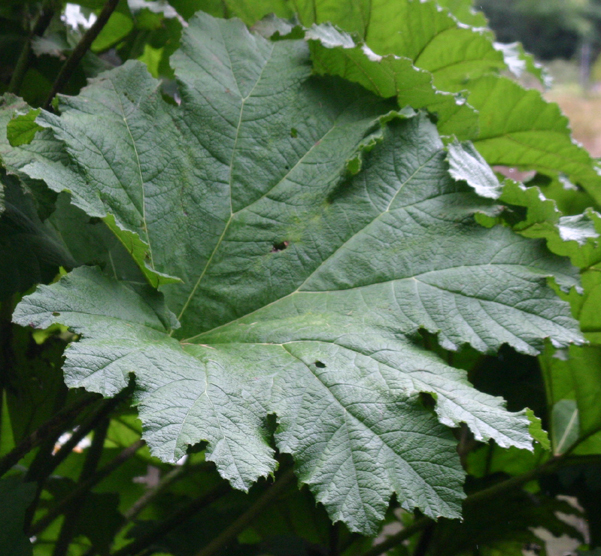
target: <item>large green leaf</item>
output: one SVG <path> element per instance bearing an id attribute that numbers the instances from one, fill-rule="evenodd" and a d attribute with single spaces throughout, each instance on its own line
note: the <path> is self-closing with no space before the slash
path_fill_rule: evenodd
<path id="1" fill-rule="evenodd" d="M 79 97 L 61 99 L 61 117 L 43 113 L 37 120 L 64 143 L 71 162 L 66 166 L 40 156 L 20 170 L 44 180 L 55 190 L 69 189 L 76 205 L 91 213 L 114 219 L 113 231 L 142 237 L 153 270 L 183 279 L 162 287 L 167 306 L 156 291 L 119 282 L 85 266 L 23 300 L 15 312 L 16 322 L 42 327 L 60 321 L 84 336 L 69 348 L 65 371 L 68 384 L 114 396 L 135 374 L 137 398 L 145 436 L 155 456 L 176 461 L 189 445 L 208 440 L 207 457 L 234 486 L 243 489 L 274 470 L 273 447 L 294 455 L 300 480 L 307 483 L 335 520 L 344 520 L 352 530 L 374 533 L 394 491 L 404 508 L 418 507 L 429 516 L 459 516 L 462 473 L 451 434 L 420 402 L 419 393 L 433 394 L 437 419 L 451 428 L 465 421 L 479 440 L 493 439 L 502 446 L 531 447 L 527 415 L 507 413 L 501 400 L 473 390 L 464 375 L 421 347 L 417 333 L 422 328 L 438 334 L 442 345 L 452 350 L 465 343 L 490 353 L 506 342 L 526 354 L 537 354 L 548 337 L 559 347 L 582 340 L 568 307 L 546 284 L 551 276 L 565 290 L 577 285 L 575 269 L 546 250 L 543 242 L 521 238 L 506 227 L 483 228 L 474 221 L 475 213 L 497 214 L 500 208 L 451 176 L 437 128 L 423 115 L 391 113 L 389 104 L 339 79 L 311 77 L 309 48 L 303 40 L 270 41 L 250 34 L 238 20 L 229 22 L 200 15 L 191 21 L 173 61 L 182 100 L 180 107 L 164 103 L 154 81 L 141 65 L 130 63 L 97 79 Z M 273 445 L 265 418 L 274 413 L 279 421 Z"/>

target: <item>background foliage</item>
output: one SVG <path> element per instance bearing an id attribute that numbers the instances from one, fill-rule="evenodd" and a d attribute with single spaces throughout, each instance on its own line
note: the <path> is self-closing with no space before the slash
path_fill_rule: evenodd
<path id="1" fill-rule="evenodd" d="M 572 537 L 583 551 L 601 549 L 598 466 L 601 450 L 599 294 L 601 175 L 596 161 L 572 139 L 567 119 L 535 89 L 524 89 L 513 78 L 527 74 L 545 86 L 546 72 L 517 44 L 499 44 L 470 2 L 225 0 L 26 2 L 13 0 L 0 6 L 1 161 L 0 378 L 2 409 L 0 427 L 0 554 L 334 555 L 546 553 L 539 531 Z M 519 14 L 520 25 L 538 25 L 567 56 L 576 36 L 596 41 L 596 3 L 543 3 L 517 2 L 503 5 Z M 506 179 L 509 167 L 528 171 L 526 184 Z M 529 46 L 542 58 L 550 54 L 543 40 Z M 493 23 L 501 7 L 484 6 Z M 498 26 L 501 41 L 515 40 Z"/>

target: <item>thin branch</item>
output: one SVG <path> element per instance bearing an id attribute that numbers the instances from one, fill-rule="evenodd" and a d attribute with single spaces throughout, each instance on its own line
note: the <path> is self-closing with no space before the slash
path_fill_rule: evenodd
<path id="1" fill-rule="evenodd" d="M 419 540 L 415 549 L 412 556 L 424 556 L 426 555 L 434 534 L 436 526 L 436 522 L 431 521 L 424 529 Z"/>
<path id="2" fill-rule="evenodd" d="M 154 501 L 157 496 L 174 483 L 180 479 L 189 475 L 197 471 L 212 469 L 213 464 L 209 462 L 202 462 L 195 464 L 188 464 L 176 466 L 163 476 L 157 485 L 147 490 L 124 514 L 125 518 L 121 526 L 115 534 L 117 534 L 122 530 L 142 512 L 148 505 Z M 92 556 L 97 554 L 97 550 L 92 546 L 83 556 Z"/>
<path id="3" fill-rule="evenodd" d="M 139 440 L 125 449 L 108 463 L 86 480 L 81 483 L 46 514 L 31 527 L 28 536 L 36 536 L 45 529 L 71 505 L 119 467 L 135 454 L 146 443 L 142 440 Z"/>
<path id="4" fill-rule="evenodd" d="M 132 391 L 131 386 L 118 393 L 115 397 L 105 400 L 97 411 L 91 415 L 74 430 L 71 436 L 61 447 L 52 458 L 47 469 L 47 474 L 58 467 L 72 452 L 82 439 L 111 413 L 124 399 L 130 395 Z"/>
<path id="5" fill-rule="evenodd" d="M 105 418 L 96 428 L 93 438 L 92 444 L 87 453 L 79 479 L 79 486 L 87 482 L 94 474 L 103 453 L 104 444 L 111 419 Z M 75 534 L 80 517 L 79 506 L 83 504 L 87 495 L 90 493 L 85 489 L 78 499 L 79 504 L 70 506 L 65 514 L 65 518 L 62 524 L 58 538 L 54 549 L 53 556 L 66 556 L 73 538 Z"/>
<path id="6" fill-rule="evenodd" d="M 209 462 L 204 462 L 194 465 L 186 465 L 176 466 L 161 478 L 157 485 L 149 489 L 125 512 L 124 516 L 127 521 L 132 521 L 162 492 L 178 480 L 198 470 L 207 469 L 213 465 Z"/>
<path id="7" fill-rule="evenodd" d="M 361 555 L 362 556 L 379 556 L 403 542 L 418 532 L 426 528 L 432 521 L 432 520 L 426 517 L 421 517 L 409 526 L 405 527 L 398 533 L 388 538 L 384 541 L 376 545 Z"/>
<path id="8" fill-rule="evenodd" d="M 94 24 L 85 33 L 61 69 L 53 84 L 49 94 L 44 105 L 46 109 L 50 108 L 52 101 L 55 96 L 69 80 L 79 64 L 79 63 L 108 21 L 111 15 L 117 6 L 119 0 L 107 0 L 107 1 Z"/>
<path id="9" fill-rule="evenodd" d="M 63 429 L 54 429 L 44 439 L 25 474 L 24 481 L 37 482 L 35 494 L 25 513 L 23 524 L 23 531 L 28 529 L 32 521 L 42 493 L 45 477 L 43 471 L 48 466 L 48 461 L 52 458 L 54 449 Z M 62 385 L 54 401 L 54 412 L 57 412 L 65 404 L 68 391 L 66 386 Z M 70 421 L 63 425 L 67 428 L 77 417 L 75 414 Z"/>
<path id="10" fill-rule="evenodd" d="M 267 507 L 279 498 L 294 478 L 294 474 L 293 469 L 289 469 L 268 489 L 257 499 L 253 505 L 207 545 L 198 552 L 195 556 L 211 556 L 222 553 L 223 549 L 241 532 Z"/>
<path id="11" fill-rule="evenodd" d="M 83 398 L 70 407 L 66 408 L 58 413 L 32 433 L 10 452 L 0 460 L 0 477 L 13 467 L 22 458 L 33 449 L 39 446 L 52 434 L 56 431 L 61 429 L 74 418 L 84 409 L 98 399 L 97 396 L 90 395 Z"/>
<path id="12" fill-rule="evenodd" d="M 160 523 L 148 533 L 140 538 L 112 554 L 112 556 L 133 556 L 141 552 L 151 545 L 166 534 L 180 525 L 195 514 L 208 506 L 231 491 L 230 484 L 224 481 L 203 496 L 199 497 L 183 507 L 168 518 Z"/>
<path id="13" fill-rule="evenodd" d="M 40 448 L 39 461 L 37 456 L 27 472 L 25 480 L 36 481 L 38 484 L 36 494 L 26 513 L 24 524 L 24 530 L 28 530 L 31 525 L 46 479 L 72 452 L 79 442 L 118 406 L 125 397 L 129 396 L 133 388 L 133 382 L 130 386 L 111 399 L 101 401 L 99 409 L 89 415 L 73 433 L 67 442 L 60 448 L 56 454 L 52 455 L 56 436 L 50 436 L 45 444 Z"/>

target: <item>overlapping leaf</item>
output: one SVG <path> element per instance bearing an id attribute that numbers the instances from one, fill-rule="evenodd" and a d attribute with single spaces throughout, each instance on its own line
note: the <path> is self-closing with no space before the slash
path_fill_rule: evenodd
<path id="1" fill-rule="evenodd" d="M 433 1 L 402 0 L 398 2 L 354 0 L 342 4 L 333 0 L 261 0 L 250 4 L 239 0 L 227 0 L 228 9 L 251 25 L 272 11 L 282 17 L 292 17 L 295 13 L 304 26 L 330 22 L 342 30 L 360 37 L 364 45 L 333 48 L 326 55 L 323 48 L 317 48 L 317 69 L 341 75 L 361 83 L 379 94 L 387 94 L 396 87 L 399 100 L 403 104 L 406 96 L 421 97 L 421 101 L 407 100 L 411 105 L 438 113 L 443 133 L 473 139 L 479 151 L 490 165 L 503 165 L 537 170 L 553 177 L 564 174 L 583 187 L 598 202 L 601 186 L 600 170 L 585 149 L 573 142 L 567 120 L 555 104 L 546 102 L 536 90 L 528 90 L 497 73 L 507 68 L 517 74 L 526 70 L 546 85 L 548 80 L 543 70 L 523 50 L 520 44 L 506 45 L 497 44 L 490 30 L 473 28 L 460 24 L 449 11 L 469 16 L 469 8 L 466 3 L 445 0 L 443 10 Z M 425 89 L 425 75 L 410 74 L 403 65 L 403 59 L 430 76 L 438 94 L 432 98 L 432 92 Z M 464 107 L 452 106 L 443 93 L 463 93 L 466 100 Z M 377 62 L 368 68 L 365 59 L 367 55 Z M 474 120 L 473 108 L 478 112 L 478 123 Z"/>
<path id="2" fill-rule="evenodd" d="M 478 117 L 476 111 L 458 95 L 440 92 L 432 85 L 433 77 L 429 72 L 415 67 L 411 59 L 394 55 L 378 56 L 366 45 L 358 43 L 349 35 L 339 31 L 331 25 L 325 24 L 318 26 L 314 25 L 306 34 L 306 38 L 310 41 L 315 71 L 322 74 L 337 75 L 357 83 L 385 98 L 396 98 L 400 106 L 410 106 L 416 109 L 423 108 L 437 115 L 438 130 L 443 134 L 453 134 L 460 138 L 471 138 L 478 134 Z"/>
<path id="3" fill-rule="evenodd" d="M 530 447 L 527 416 L 505 412 L 502 400 L 474 391 L 464 376 L 421 347 L 416 334 L 421 327 L 438 334 L 442 345 L 453 349 L 465 343 L 490 353 L 505 342 L 526 353 L 536 354 L 548 337 L 559 347 L 582 340 L 567 307 L 546 284 L 551 276 L 565 290 L 577 284 L 576 274 L 566 261 L 550 255 L 542 242 L 521 238 L 505 227 L 487 229 L 476 224 L 475 213 L 498 214 L 496 202 L 478 197 L 471 187 L 452 178 L 437 129 L 424 115 L 392 114 L 390 105 L 359 87 L 337 79 L 312 77 L 308 45 L 300 40 L 269 41 L 249 33 L 241 23 L 196 16 L 172 61 L 179 81 L 181 107 L 163 102 L 155 82 L 140 65 L 128 63 L 93 82 L 78 98 L 62 98 L 61 117 L 43 113 L 36 121 L 66 145 L 68 165 L 38 156 L 20 169 L 31 177 L 42 178 L 56 191 L 69 189 L 78 207 L 114 222 L 113 231 L 120 237 L 140 236 L 151 270 L 183 280 L 162 286 L 166 304 L 155 290 L 122 284 L 86 267 L 24 299 L 14 314 L 18 323 L 41 327 L 60 321 L 84 336 L 69 348 L 65 372 L 69 384 L 113 396 L 134 376 L 144 434 L 155 455 L 173 462 L 192 444 L 208 440 L 207 456 L 236 487 L 244 488 L 276 466 L 266 417 L 276 414 L 275 447 L 294 455 L 300 480 L 307 483 L 335 520 L 342 519 L 354 530 L 373 533 L 394 491 L 405 508 L 419 507 L 429 516 L 459 516 L 462 474 L 451 435 L 419 401 L 419 392 L 432 394 L 439 422 L 451 427 L 465 421 L 479 440 L 495 439 L 502 446 Z M 132 249 L 141 265 L 145 256 Z"/>
<path id="4" fill-rule="evenodd" d="M 469 103 L 478 110 L 480 117 L 480 133 L 475 143 L 476 147 L 490 165 L 516 166 L 527 169 L 534 169 L 551 176 L 563 173 L 572 181 L 579 184 L 598 202 L 601 197 L 601 177 L 599 168 L 585 149 L 573 142 L 567 118 L 563 116 L 558 105 L 545 101 L 537 90 L 526 90 L 519 85 L 506 78 L 492 77 L 483 77 L 470 86 Z"/>
<path id="5" fill-rule="evenodd" d="M 0 269 L 0 301 L 4 301 L 17 292 L 23 292 L 37 283 L 51 281 L 60 266 L 73 266 L 72 258 L 55 233 L 39 220 L 33 200 L 25 194 L 17 178 L 6 175 L 4 170 L 0 168 L 0 187 L 5 188 L 4 195 L 5 210 L 0 213 L 0 255 L 5 262 Z"/>
<path id="6" fill-rule="evenodd" d="M 342 3 L 335 0 L 261 0 L 251 3 L 238 0 L 226 0 L 230 13 L 242 18 L 248 24 L 253 24 L 266 15 L 272 13 L 285 18 L 297 15 L 301 23 L 307 27 L 315 23 L 331 23 L 350 33 L 355 34 L 361 39 L 378 55 L 392 54 L 411 59 L 415 66 L 433 73 L 435 86 L 445 91 L 456 91 L 464 89 L 466 81 L 499 68 L 505 68 L 503 54 L 494 48 L 490 31 L 460 25 L 447 9 L 443 9 L 433 1 L 404 0 L 396 2 L 385 0 L 352 0 Z"/>

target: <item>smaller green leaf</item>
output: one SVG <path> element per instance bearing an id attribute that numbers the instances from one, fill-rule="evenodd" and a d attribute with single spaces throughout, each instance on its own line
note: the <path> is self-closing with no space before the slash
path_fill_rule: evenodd
<path id="1" fill-rule="evenodd" d="M 163 56 L 164 48 L 153 48 L 150 44 L 145 44 L 143 54 L 137 59 L 146 65 L 150 73 L 153 77 L 158 78 L 159 76 L 159 66 Z"/>
<path id="2" fill-rule="evenodd" d="M 101 52 L 109 48 L 125 38 L 134 29 L 134 24 L 130 15 L 116 11 L 110 17 L 108 21 L 92 44 L 91 49 L 94 52 Z"/>
<path id="3" fill-rule="evenodd" d="M 582 436 L 591 435 L 576 448 L 575 453 L 580 455 L 601 453 L 601 406 L 599 402 L 601 394 L 601 350 L 599 346 L 590 345 L 577 348 L 573 347 L 565 352 L 553 352 L 549 348 L 540 359 L 548 390 L 554 398 L 550 399 L 548 403 L 553 404 L 552 417 L 552 441 L 555 453 L 561 453 Z M 598 316 L 599 311 L 597 304 L 595 311 Z"/>
<path id="4" fill-rule="evenodd" d="M 563 399 L 554 404 L 552 412 L 552 436 L 553 450 L 554 454 L 559 455 L 563 453 L 578 440 L 580 424 L 579 417 L 579 413 L 576 401 L 569 399 Z"/>
<path id="5" fill-rule="evenodd" d="M 473 477 L 480 478 L 496 473 L 504 473 L 508 475 L 516 476 L 531 471 L 540 466 L 545 459 L 547 454 L 539 443 L 535 444 L 535 448 L 533 452 L 512 447 L 504 449 L 493 443 L 489 443 L 488 445 L 479 447 L 474 451 L 469 453 L 467 457 L 467 470 L 469 475 Z"/>
<path id="6" fill-rule="evenodd" d="M 540 419 L 536 416 L 532 410 L 526 409 L 526 414 L 530 422 L 529 431 L 530 434 L 535 441 L 539 442 L 542 447 L 546 450 L 549 450 L 551 446 L 548 434 L 542 427 L 542 423 Z"/>
<path id="7" fill-rule="evenodd" d="M 526 218 L 520 218 L 518 222 L 511 222 L 513 229 L 525 237 L 545 239 L 550 250 L 559 255 L 570 257 L 573 264 L 580 267 L 587 267 L 601 260 L 601 252 L 598 241 L 601 231 L 601 215 L 590 209 L 582 214 L 563 216 L 554 200 L 547 199 L 538 187 L 534 186 L 528 187 L 520 183 L 507 179 L 504 183 L 502 192 L 501 201 L 513 207 L 526 207 Z"/>
<path id="8" fill-rule="evenodd" d="M 31 143 L 36 133 L 43 128 L 34 122 L 42 109 L 36 109 L 34 110 L 30 110 L 28 113 L 19 115 L 15 117 L 8 123 L 7 130 L 7 137 L 11 146 L 15 147 Z"/>

